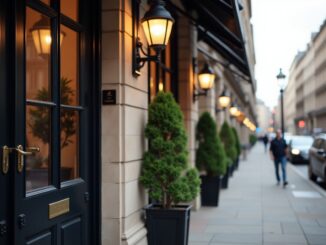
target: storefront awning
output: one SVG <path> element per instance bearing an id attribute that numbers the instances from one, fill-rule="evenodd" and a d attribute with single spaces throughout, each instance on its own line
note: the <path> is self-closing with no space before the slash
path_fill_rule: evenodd
<path id="1" fill-rule="evenodd" d="M 239 10 L 242 6 L 238 4 L 238 0 L 182 0 L 183 4 L 187 10 L 192 13 L 192 17 L 196 20 L 196 24 L 198 28 L 198 38 L 208 44 L 217 51 L 228 61 L 235 66 L 248 77 L 251 77 L 248 61 L 245 49 L 244 39 L 241 30 L 239 15 Z"/>

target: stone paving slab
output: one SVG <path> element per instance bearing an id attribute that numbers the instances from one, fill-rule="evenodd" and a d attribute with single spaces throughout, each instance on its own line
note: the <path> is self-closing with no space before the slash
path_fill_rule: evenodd
<path id="1" fill-rule="evenodd" d="M 216 234 L 213 238 L 212 242 L 213 244 L 224 243 L 232 243 L 251 244 L 261 244 L 262 240 L 262 235 L 260 234 L 241 234 L 235 233 L 237 234 Z"/>
<path id="2" fill-rule="evenodd" d="M 290 166 L 288 166 L 288 177 L 290 184 L 286 189 L 276 184 L 273 164 L 261 145 L 257 145 L 251 151 L 246 161 L 241 161 L 239 170 L 235 172 L 229 181 L 229 188 L 225 190 L 221 190 L 220 197 L 220 202 L 218 207 L 203 207 L 197 211 L 193 211 L 191 215 L 189 245 L 242 245 L 249 244 L 254 245 L 258 244 L 265 245 L 326 245 L 326 194 L 315 187 L 301 176 Z M 298 193 L 306 193 L 320 192 L 319 195 L 311 195 L 306 199 L 304 194 L 299 197 L 294 196 L 292 191 L 298 191 Z"/>

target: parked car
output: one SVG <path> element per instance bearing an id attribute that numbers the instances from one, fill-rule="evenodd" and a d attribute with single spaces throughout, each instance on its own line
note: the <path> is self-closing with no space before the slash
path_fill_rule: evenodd
<path id="1" fill-rule="evenodd" d="M 314 181 L 316 181 L 317 177 L 319 177 L 323 179 L 326 185 L 326 134 L 324 134 L 315 138 L 315 139 L 312 146 L 309 151 L 309 159 L 308 174 L 310 179 Z"/>
<path id="2" fill-rule="evenodd" d="M 313 137 L 309 136 L 291 136 L 291 139 L 289 140 L 288 147 L 289 147 L 288 154 L 288 160 L 294 164 L 297 163 L 308 163 L 309 161 L 309 150 L 313 143 Z"/>
<path id="3" fill-rule="evenodd" d="M 285 140 L 287 144 L 289 144 L 291 139 L 292 139 L 293 135 L 288 133 L 285 133 L 284 136 L 284 140 Z"/>

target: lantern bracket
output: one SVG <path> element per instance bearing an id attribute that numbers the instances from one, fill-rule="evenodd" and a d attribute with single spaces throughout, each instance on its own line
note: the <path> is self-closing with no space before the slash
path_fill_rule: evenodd
<path id="1" fill-rule="evenodd" d="M 200 92 L 197 88 L 196 90 L 196 86 L 194 84 L 193 91 L 194 91 L 193 94 L 193 102 L 194 102 L 199 99 L 197 98 L 200 96 L 207 96 L 207 92 L 208 92 L 207 90 L 201 91 Z"/>
<path id="2" fill-rule="evenodd" d="M 193 102 L 197 102 L 195 101 L 199 99 L 197 98 L 200 96 L 207 96 L 207 90 L 202 91 L 197 88 L 195 84 L 195 77 L 194 75 L 193 91 Z M 192 61 L 194 74 L 198 72 L 198 63 L 197 58 L 193 57 Z"/>
<path id="3" fill-rule="evenodd" d="M 226 112 L 226 108 L 220 108 L 216 107 L 215 110 L 215 114 L 217 114 L 221 112 L 225 112 L 224 113 Z"/>
<path id="4" fill-rule="evenodd" d="M 140 70 L 145 64 L 147 62 L 153 61 L 154 62 L 159 63 L 160 61 L 160 50 L 156 50 L 155 48 L 155 55 L 150 55 L 144 51 L 143 45 L 138 36 L 136 39 L 135 55 L 134 64 L 134 68 L 133 73 L 137 76 L 141 75 Z M 144 56 L 145 57 L 141 57 L 141 52 Z"/>

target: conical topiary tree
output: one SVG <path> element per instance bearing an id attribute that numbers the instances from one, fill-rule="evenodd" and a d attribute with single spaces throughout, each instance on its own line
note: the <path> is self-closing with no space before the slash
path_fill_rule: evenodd
<path id="1" fill-rule="evenodd" d="M 227 157 L 231 159 L 232 163 L 233 163 L 236 161 L 237 157 L 237 152 L 235 144 L 235 140 L 234 135 L 231 128 L 226 121 L 225 121 L 222 126 L 221 130 L 220 131 L 220 137 L 224 145 L 224 147 Z"/>
<path id="2" fill-rule="evenodd" d="M 234 133 L 235 143 L 237 153 L 237 157 L 239 157 L 241 153 L 241 146 L 239 137 L 237 131 L 235 127 L 232 127 L 233 135 Z"/>
<path id="3" fill-rule="evenodd" d="M 198 148 L 196 152 L 196 165 L 199 171 L 203 171 L 202 170 L 206 171 L 207 176 L 213 177 L 211 176 L 223 175 L 225 174 L 227 165 L 225 152 L 222 144 L 216 129 L 216 123 L 208 112 L 204 112 L 201 116 L 198 122 L 196 130 L 196 139 L 199 143 Z"/>
<path id="4" fill-rule="evenodd" d="M 186 148 L 187 146 L 187 139 L 183 121 L 183 116 L 179 106 L 175 101 L 171 93 L 159 92 L 154 100 L 149 107 L 149 116 L 148 123 L 145 130 L 145 135 L 149 142 L 149 150 L 144 153 L 142 172 L 140 179 L 141 183 L 149 190 L 149 197 L 160 202 L 163 208 L 171 208 L 172 205 L 181 202 L 187 202 L 193 200 L 197 195 L 199 191 L 200 181 L 198 173 L 196 169 L 188 169 L 187 164 L 188 153 Z"/>

